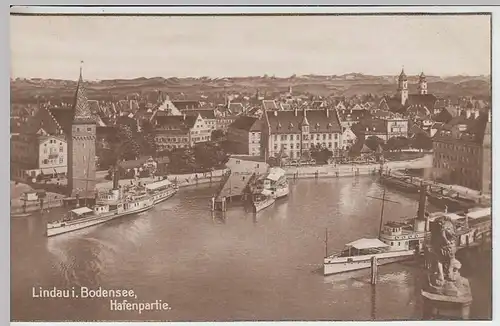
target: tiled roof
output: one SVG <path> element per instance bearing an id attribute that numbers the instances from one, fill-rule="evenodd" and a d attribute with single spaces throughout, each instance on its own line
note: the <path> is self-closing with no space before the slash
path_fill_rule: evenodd
<path id="1" fill-rule="evenodd" d="M 73 108 L 74 116 L 73 118 L 74 122 L 80 122 L 89 123 L 94 122 L 88 101 L 86 89 L 85 89 L 81 71 L 80 69 L 80 74 L 75 95 L 75 100 Z"/>
<path id="2" fill-rule="evenodd" d="M 265 111 L 266 110 L 277 110 L 278 108 L 277 103 L 273 100 L 263 100 L 262 103 Z"/>
<path id="3" fill-rule="evenodd" d="M 427 107 L 420 104 L 413 104 L 415 105 L 410 105 L 407 110 L 407 114 L 412 117 L 418 118 L 419 119 L 423 119 L 427 118 L 431 115 L 431 111 L 432 110 Z"/>
<path id="4" fill-rule="evenodd" d="M 184 114 L 192 116 L 198 116 L 198 114 L 204 119 L 216 119 L 215 112 L 215 110 L 213 109 L 192 109 L 194 110 L 188 109 L 190 110 L 185 110 L 181 112 L 184 113 Z"/>
<path id="5" fill-rule="evenodd" d="M 194 100 L 174 100 L 176 101 L 172 101 L 173 105 L 179 109 L 180 110 L 192 109 L 196 109 L 200 107 L 200 101 Z"/>
<path id="6" fill-rule="evenodd" d="M 291 111 L 280 111 L 266 112 L 266 123 L 271 129 L 271 133 L 298 133 L 301 131 L 300 127 L 306 120 L 309 125 L 309 130 L 311 133 L 320 132 L 325 133 L 327 132 L 332 133 L 336 132 L 340 133 L 341 131 L 340 123 L 334 110 L 329 110 L 328 118 L 327 115 L 326 110 L 308 110 L 306 111 L 295 110 Z M 307 114 L 304 116 L 304 111 Z"/>
<path id="7" fill-rule="evenodd" d="M 371 116 L 370 112 L 362 110 L 338 110 L 341 121 L 360 121 L 366 118 Z"/>
<path id="8" fill-rule="evenodd" d="M 415 105 L 419 105 L 427 107 L 430 111 L 432 111 L 437 101 L 437 97 L 432 94 L 409 94 L 408 100 L 407 102 L 407 106 Z"/>
<path id="9" fill-rule="evenodd" d="M 365 135 L 380 134 L 385 134 L 387 130 L 386 129 L 385 121 L 383 120 L 371 118 L 366 118 L 368 119 L 365 119 L 361 122 L 357 124 L 353 125 L 352 129 L 354 133 L 358 135 L 361 134 Z"/>
<path id="10" fill-rule="evenodd" d="M 70 133 L 73 120 L 73 110 L 72 110 L 68 108 L 55 108 L 55 107 L 50 109 L 51 116 L 53 116 L 58 123 L 63 129 L 68 135 Z"/>
<path id="11" fill-rule="evenodd" d="M 236 129 L 248 131 L 261 131 L 262 125 L 262 120 L 255 117 L 241 116 L 240 116 L 228 127 L 231 129 Z"/>
<path id="12" fill-rule="evenodd" d="M 238 114 L 244 111 L 244 107 L 242 103 L 230 103 L 228 109 L 234 114 Z"/>
<path id="13" fill-rule="evenodd" d="M 486 132 L 491 132 L 491 123 L 488 122 L 488 113 L 481 113 L 477 118 L 473 116 L 469 118 L 463 115 L 454 118 L 450 121 L 442 126 L 436 133 L 434 139 L 439 141 L 456 140 L 458 139 L 462 142 L 482 143 Z M 464 126 L 464 130 L 460 130 L 460 126 Z"/>
<path id="14" fill-rule="evenodd" d="M 197 119 L 197 114 L 196 116 L 190 115 L 168 115 L 164 112 L 158 111 L 155 117 L 156 123 L 157 121 L 158 126 L 171 126 L 177 129 L 183 130 L 190 129 L 194 127 Z"/>

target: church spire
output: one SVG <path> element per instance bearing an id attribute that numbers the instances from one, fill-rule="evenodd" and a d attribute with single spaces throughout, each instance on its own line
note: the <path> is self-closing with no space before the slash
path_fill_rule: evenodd
<path id="1" fill-rule="evenodd" d="M 73 108 L 74 115 L 73 122 L 93 122 L 92 116 L 88 102 L 86 91 L 84 84 L 82 75 L 83 65 L 83 61 L 81 61 L 80 72 L 79 78 L 75 95 L 75 100 Z"/>
<path id="2" fill-rule="evenodd" d="M 401 74 L 400 72 L 399 79 L 400 81 L 404 81 L 407 80 L 407 77 L 404 71 L 404 65 L 402 68 Z"/>
<path id="3" fill-rule="evenodd" d="M 301 123 L 301 126 L 309 126 L 309 123 L 307 117 L 307 110 L 305 106 L 304 105 L 303 114 L 303 119 Z"/>

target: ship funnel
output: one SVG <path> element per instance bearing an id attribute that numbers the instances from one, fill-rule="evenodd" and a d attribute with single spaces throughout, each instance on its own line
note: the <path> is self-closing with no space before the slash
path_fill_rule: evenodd
<path id="1" fill-rule="evenodd" d="M 420 189 L 419 193 L 420 193 L 419 205 L 417 214 L 417 218 L 414 221 L 414 231 L 417 232 L 424 232 L 429 230 L 428 223 L 428 214 L 426 213 L 427 199 L 427 187 L 425 184 L 421 183 Z"/>
<path id="2" fill-rule="evenodd" d="M 423 183 L 421 183 L 420 190 L 420 196 L 418 209 L 417 218 L 420 220 L 425 220 L 426 218 L 425 214 L 426 210 L 427 202 L 427 185 L 426 185 Z"/>
<path id="3" fill-rule="evenodd" d="M 117 167 L 115 165 L 113 168 L 113 176 L 112 174 L 113 180 L 113 189 L 119 189 L 119 172 Z"/>

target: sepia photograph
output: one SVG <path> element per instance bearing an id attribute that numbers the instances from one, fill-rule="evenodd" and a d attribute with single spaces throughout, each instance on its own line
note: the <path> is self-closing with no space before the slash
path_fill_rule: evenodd
<path id="1" fill-rule="evenodd" d="M 198 13 L 167 13 L 169 8 L 145 14 L 65 12 L 17 10 L 13 7 L 10 16 L 10 317 L 13 322 L 161 321 L 182 322 L 292 321 L 383 321 L 492 320 L 492 59 L 492 13 L 444 8 L 430 12 L 410 10 L 347 10 L 322 13 L 267 12 L 238 14 Z"/>

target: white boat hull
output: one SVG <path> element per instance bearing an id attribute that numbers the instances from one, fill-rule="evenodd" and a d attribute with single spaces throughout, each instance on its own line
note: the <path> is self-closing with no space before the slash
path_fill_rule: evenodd
<path id="1" fill-rule="evenodd" d="M 152 195 L 153 201 L 154 201 L 154 205 L 158 204 L 172 197 L 177 193 L 177 189 L 171 189 Z"/>
<path id="2" fill-rule="evenodd" d="M 282 198 L 288 196 L 289 192 L 289 187 L 284 187 L 282 188 L 277 188 L 274 192 L 275 198 L 277 199 Z"/>
<path id="3" fill-rule="evenodd" d="M 254 209 L 256 213 L 274 204 L 275 200 L 274 198 L 270 198 L 270 199 L 263 201 L 258 202 L 254 202 Z"/>
<path id="4" fill-rule="evenodd" d="M 377 262 L 379 266 L 410 259 L 415 255 L 415 250 L 405 250 L 403 251 L 394 251 L 390 252 L 348 257 L 329 257 L 324 259 L 324 276 L 329 275 L 336 274 L 370 268 L 371 266 L 371 260 L 373 256 L 377 257 Z"/>
<path id="5" fill-rule="evenodd" d="M 154 205 L 151 201 L 151 204 L 141 207 L 136 208 L 121 212 L 112 212 L 105 214 L 90 217 L 79 220 L 64 222 L 59 226 L 47 226 L 47 236 L 49 237 L 78 230 L 90 227 L 96 225 L 104 223 L 117 218 L 146 211 L 154 207 Z"/>

